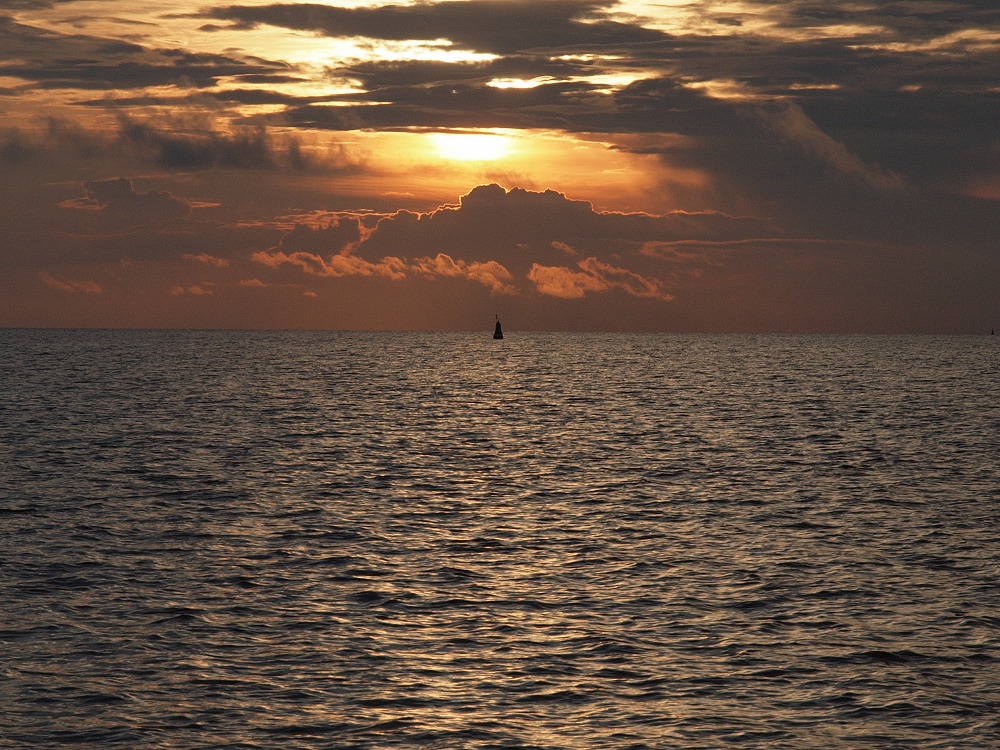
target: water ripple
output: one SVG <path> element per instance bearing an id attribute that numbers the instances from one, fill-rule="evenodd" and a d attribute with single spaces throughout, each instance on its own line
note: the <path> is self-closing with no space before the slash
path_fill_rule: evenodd
<path id="1" fill-rule="evenodd" d="M 1000 349 L 984 338 L 509 335 L 502 343 L 467 334 L 404 334 L 99 331 L 2 331 L 2 378 L 14 388 L 0 404 L 0 645 L 0 748 L 623 748 L 839 750 L 996 747 L 1000 640 L 1000 556 L 997 519 Z"/>

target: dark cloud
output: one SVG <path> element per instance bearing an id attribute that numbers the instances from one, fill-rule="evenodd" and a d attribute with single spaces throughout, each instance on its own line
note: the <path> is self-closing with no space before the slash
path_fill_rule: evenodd
<path id="1" fill-rule="evenodd" d="M 332 146 L 324 150 L 323 156 L 311 156 L 304 152 L 298 140 L 287 136 L 278 139 L 262 126 L 244 126 L 231 133 L 202 128 L 196 130 L 171 128 L 169 124 L 121 118 L 121 140 L 130 147 L 145 151 L 156 164 L 165 168 L 191 170 L 223 169 L 238 170 L 291 170 L 304 172 L 337 173 L 355 172 L 359 166 L 343 149 Z"/>
<path id="2" fill-rule="evenodd" d="M 221 78 L 250 74 L 260 76 L 275 73 L 283 78 L 287 78 L 288 66 L 255 58 L 242 58 L 221 54 L 197 53 L 175 49 L 151 49 L 128 41 L 77 34 L 61 34 L 20 23 L 9 17 L 0 17 L 0 48 L 5 59 L 0 62 L 0 75 L 34 82 L 43 88 L 92 90 L 141 88 L 149 86 L 176 85 L 206 87 L 215 85 Z"/>
<path id="3" fill-rule="evenodd" d="M 88 15 L 78 15 L 64 18 L 59 20 L 59 23 L 72 26 L 76 28 L 85 28 L 95 21 L 108 22 L 127 26 L 144 27 L 148 29 L 154 28 L 158 25 L 149 21 L 143 21 L 122 17 L 111 16 L 107 17 Z"/>
<path id="4" fill-rule="evenodd" d="M 978 31 L 970 29 L 970 35 L 945 42 L 899 49 L 900 44 L 890 37 L 842 36 L 793 40 L 758 36 L 737 31 L 729 35 L 684 37 L 630 48 L 625 64 L 638 65 L 680 76 L 684 80 L 729 80 L 744 83 L 750 92 L 772 95 L 779 94 L 793 97 L 808 96 L 813 90 L 835 90 L 846 92 L 892 92 L 908 86 L 982 92 L 992 90 L 990 74 L 1000 72 L 1000 64 L 994 44 L 977 44 Z"/>
<path id="5" fill-rule="evenodd" d="M 357 218 L 349 217 L 337 217 L 322 226 L 311 226 L 307 224 L 296 224 L 292 231 L 283 237 L 277 248 L 287 253 L 306 252 L 342 253 L 350 251 L 356 247 L 362 236 L 362 226 Z"/>
<path id="6" fill-rule="evenodd" d="M 12 129 L 0 136 L 0 162 L 10 166 L 21 165 L 30 159 L 37 151 L 36 145 L 19 130 Z"/>
<path id="7" fill-rule="evenodd" d="M 339 102 L 333 105 L 309 104 L 292 108 L 273 118 L 301 127 L 333 130 L 478 127 L 547 128 L 574 130 L 596 129 L 586 120 L 589 112 L 606 112 L 606 97 L 593 94 L 595 87 L 587 83 L 558 82 L 525 89 L 451 83 L 444 85 L 385 87 L 369 93 L 331 97 Z M 354 106 L 343 106 L 347 102 L 354 102 Z"/>
<path id="8" fill-rule="evenodd" d="M 313 103 L 319 103 L 341 98 L 336 95 L 294 95 L 266 89 L 227 89 L 215 91 L 205 91 L 199 90 L 191 93 L 170 95 L 113 96 L 76 101 L 79 106 L 123 110 L 138 108 L 158 107 L 167 110 L 185 109 L 195 111 L 208 109 L 217 110 L 223 105 L 270 105 L 307 106 Z"/>
<path id="9" fill-rule="evenodd" d="M 717 240 L 756 235 L 773 229 L 754 219 L 729 216 L 714 212 L 674 212 L 661 216 L 638 213 L 598 212 L 589 201 L 573 200 L 552 189 L 540 192 L 514 188 L 507 190 L 495 184 L 477 187 L 462 198 L 459 206 L 443 207 L 431 213 L 418 215 L 405 212 L 381 220 L 362 245 L 363 252 L 394 252 L 406 241 L 419 250 L 430 251 L 437 247 L 468 247 L 476 260 L 495 258 L 495 253 L 505 249 L 514 254 L 503 259 L 505 264 L 527 268 L 530 260 L 565 261 L 565 250 L 552 246 L 553 242 L 578 248 L 582 253 L 628 251 L 645 242 L 696 238 Z M 519 257 L 525 245 L 534 248 L 530 257 Z"/>
<path id="10" fill-rule="evenodd" d="M 912 41 L 932 39 L 969 28 L 995 27 L 1000 24 L 1000 8 L 991 0 L 949 0 L 940 2 L 932 1 L 899 0 L 866 4 L 851 2 L 828 2 L 824 0 L 793 0 L 777 6 L 781 9 L 775 16 L 780 26 L 789 29 L 822 27 L 832 25 L 867 26 L 879 30 L 871 33 L 885 34 L 886 29 L 893 37 Z M 765 0 L 749 0 L 750 5 L 766 4 L 769 9 L 776 7 Z"/>
<path id="11" fill-rule="evenodd" d="M 853 3 L 799 2 L 757 5 L 756 12 L 779 27 L 809 32 L 809 39 L 785 39 L 746 32 L 732 18 L 717 35 L 584 34 L 577 24 L 614 7 L 597 3 L 505 4 L 505 17 L 492 23 L 469 24 L 472 17 L 491 17 L 496 3 L 447 3 L 344 9 L 310 5 L 230 6 L 213 12 L 246 25 L 268 23 L 332 35 L 365 35 L 382 39 L 447 38 L 471 48 L 504 53 L 502 58 L 482 63 L 379 61 L 330 68 L 332 76 L 360 80 L 364 91 L 340 98 L 338 106 L 317 106 L 322 102 L 289 102 L 285 121 L 297 127 L 335 130 L 470 127 L 550 128 L 582 133 L 675 133 L 702 139 L 711 163 L 733 184 L 752 190 L 760 174 L 778 190 L 805 179 L 806 165 L 818 171 L 820 182 L 850 174 L 860 184 L 925 184 L 939 178 L 954 184 L 973 177 L 993 155 L 995 113 L 1000 99 L 993 82 L 1000 78 L 1000 53 L 978 33 L 1000 29 L 1000 11 L 990 3 L 886 3 L 860 8 Z M 616 93 L 611 108 L 597 85 L 566 78 L 644 68 L 646 76 Z M 533 54 L 516 53 L 528 43 L 514 30 L 540 12 L 562 19 L 543 40 L 531 40 Z M 491 78 L 551 78 L 550 83 L 527 90 L 499 90 L 485 85 Z M 788 161 L 774 168 L 788 179 L 770 179 L 768 170 L 745 169 L 755 150 Z M 733 98 L 717 97 L 691 84 L 733 81 L 744 88 Z M 580 49 L 616 51 L 606 59 L 563 59 L 570 36 Z M 813 33 L 833 23 L 843 27 L 838 35 Z M 633 33 L 642 29 L 642 19 L 632 20 Z M 690 162 L 703 151 L 689 152 Z M 763 137 L 763 149 L 752 144 Z"/>
<path id="12" fill-rule="evenodd" d="M 149 149 L 154 153 L 157 164 L 168 168 L 193 169 L 227 168 L 232 169 L 275 169 L 276 157 L 268 135 L 262 128 L 249 129 L 232 135 L 209 132 L 186 135 L 157 128 L 145 122 L 122 120 L 122 136 L 125 141 L 140 147 Z"/>
<path id="13" fill-rule="evenodd" d="M 124 178 L 110 180 L 85 182 L 84 187 L 87 193 L 87 199 L 76 204 L 80 208 L 93 208 L 107 212 L 130 223 L 140 223 L 178 219 L 188 216 L 191 209 L 189 204 L 165 191 L 152 190 L 145 192 L 136 192 L 130 179 Z"/>
<path id="14" fill-rule="evenodd" d="M 263 24 L 320 33 L 333 37 L 365 37 L 388 40 L 435 40 L 444 38 L 465 49 L 502 54 L 538 48 L 548 49 L 575 46 L 596 46 L 653 41 L 663 37 L 662 33 L 639 26 L 609 20 L 603 12 L 606 3 L 595 0 L 551 0 L 541 3 L 500 0 L 466 0 L 432 3 L 345 8 L 314 4 L 275 4 L 263 6 L 231 6 L 212 9 L 205 14 L 217 20 L 230 21 L 239 26 L 251 27 Z"/>
<path id="15" fill-rule="evenodd" d="M 28 60 L 26 67 L 30 67 L 31 62 L 57 62 L 70 63 L 67 67 L 90 64 L 100 64 L 106 55 L 138 54 L 144 51 L 143 47 L 126 41 L 79 34 L 63 34 L 46 30 L 18 22 L 8 16 L 0 16 L 0 39 L 6 60 Z M 19 67 L 5 66 L 6 71 L 17 71 Z"/>
<path id="16" fill-rule="evenodd" d="M 360 80 L 365 90 L 369 91 L 435 84 L 441 88 L 454 85 L 484 84 L 495 78 L 518 78 L 529 79 L 543 77 L 558 79 L 587 75 L 596 69 L 592 63 L 569 59 L 554 59 L 546 55 L 513 55 L 480 62 L 458 62 L 415 60 L 380 60 L 357 62 L 345 67 L 330 67 L 330 76 Z"/>
<path id="17" fill-rule="evenodd" d="M 235 81 L 241 84 L 266 84 L 275 85 L 301 83 L 305 83 L 309 80 L 299 76 L 276 74 L 242 73 L 232 77 Z"/>
<path id="18" fill-rule="evenodd" d="M 140 61 L 123 61 L 108 65 L 96 62 L 67 65 L 58 63 L 42 66 L 34 66 L 29 64 L 11 65 L 0 65 L 0 74 L 35 82 L 42 88 L 97 90 L 140 88 L 168 85 L 207 87 L 216 85 L 220 78 L 244 73 L 249 70 L 262 71 L 268 69 L 263 66 L 249 66 L 221 56 L 197 55 L 185 59 L 144 62 Z"/>
<path id="19" fill-rule="evenodd" d="M 150 118 L 139 120 L 124 115 L 119 117 L 117 129 L 106 132 L 88 130 L 75 123 L 50 117 L 40 132 L 28 133 L 16 128 L 0 133 L 0 164 L 23 169 L 45 165 L 53 169 L 81 168 L 87 165 L 125 160 L 138 167 L 145 166 L 184 171 L 237 170 L 327 174 L 355 173 L 360 169 L 360 163 L 341 146 L 330 144 L 319 153 L 308 152 L 294 135 L 275 135 L 262 126 L 243 126 L 224 131 L 215 129 L 198 118 Z"/>
<path id="20" fill-rule="evenodd" d="M 998 138 L 994 124 L 1000 120 L 1000 92 L 964 92 L 930 89 L 911 91 L 845 93 L 834 91 L 817 93 L 803 98 L 802 107 L 824 131 L 829 132 L 855 152 L 869 158 L 878 158 L 889 167 L 921 182 L 955 179 L 971 171 L 986 168 L 1000 171 L 1000 155 L 993 146 Z"/>
<path id="21" fill-rule="evenodd" d="M 0 0 L 0 10 L 46 9 L 61 4 L 75 2 L 75 0 Z"/>
<path id="22" fill-rule="evenodd" d="M 866 164 L 914 180 L 960 182 L 982 171 L 984 153 L 989 153 L 999 96 L 991 82 L 1000 78 L 1000 56 L 989 44 L 977 44 L 973 29 L 997 29 L 1000 12 L 987 3 L 887 3 L 859 9 L 852 3 L 791 2 L 780 6 L 757 4 L 758 14 L 781 27 L 808 30 L 831 24 L 870 25 L 861 31 L 791 40 L 745 33 L 738 24 L 724 25 L 717 35 L 668 35 L 643 28 L 642 19 L 611 23 L 612 5 L 591 0 L 544 3 L 475 1 L 339 8 L 315 4 L 232 5 L 205 12 L 247 28 L 263 24 L 338 36 L 358 35 L 393 40 L 445 38 L 473 49 L 498 51 L 502 56 L 486 62 L 372 61 L 329 66 L 330 77 L 360 81 L 363 90 L 351 95 L 324 96 L 225 86 L 198 96 L 109 96 L 80 101 L 91 106 L 122 108 L 263 105 L 286 107 L 267 121 L 302 129 L 546 128 L 581 133 L 676 133 L 703 139 L 726 138 L 719 153 L 736 155 L 728 171 L 742 168 L 736 150 L 760 135 L 773 140 L 776 128 L 762 128 L 756 112 L 774 110 L 767 101 L 777 96 L 797 107 L 816 127 Z M 260 84 L 294 81 L 285 65 L 261 60 L 172 50 L 148 50 L 128 42 L 42 31 L 7 19 L 0 28 L 3 43 L 23 61 L 2 71 L 49 88 L 108 90 L 170 84 L 207 89 L 227 78 Z M 270 168 L 277 161 L 252 140 L 237 136 L 233 142 L 185 137 L 155 140 L 163 166 L 213 165 Z M 644 69 L 643 78 L 614 94 L 612 107 L 599 86 L 573 77 Z M 738 100 L 714 97 L 691 84 L 733 81 L 745 87 Z M 550 82 L 530 89 L 499 89 L 486 85 L 492 78 L 541 78 Z M 957 30 L 971 32 L 938 47 L 889 48 L 913 38 L 925 43 Z M 816 140 L 807 158 L 830 169 L 829 160 L 816 162 Z M 600 59 L 584 56 L 586 51 L 614 52 Z"/>

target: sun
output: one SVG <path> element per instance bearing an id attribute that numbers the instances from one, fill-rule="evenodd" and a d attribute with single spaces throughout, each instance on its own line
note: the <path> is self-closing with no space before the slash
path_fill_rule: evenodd
<path id="1" fill-rule="evenodd" d="M 501 158 L 508 154 L 512 147 L 512 139 L 507 136 L 485 133 L 436 133 L 431 136 L 436 150 L 440 156 L 447 159 L 463 161 L 489 161 Z"/>

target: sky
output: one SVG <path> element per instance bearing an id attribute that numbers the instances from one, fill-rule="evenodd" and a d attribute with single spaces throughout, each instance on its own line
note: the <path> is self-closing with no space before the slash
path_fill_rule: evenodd
<path id="1" fill-rule="evenodd" d="M 981 334 L 1000 327 L 1000 7 L 994 0 L 663 0 L 656 2 L 581 0 L 448 0 L 440 2 L 218 2 L 203 0 L 0 0 L 0 326 L 460 330 L 491 330 L 498 314 L 506 330 Z"/>

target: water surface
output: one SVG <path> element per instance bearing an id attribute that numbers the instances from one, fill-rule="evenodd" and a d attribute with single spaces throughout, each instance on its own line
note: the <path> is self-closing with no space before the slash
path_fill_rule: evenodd
<path id="1" fill-rule="evenodd" d="M 1000 469 L 1000 345 L 991 337 L 708 336 L 508 333 L 502 342 L 483 334 L 0 330 L 0 612 L 0 747 L 7 748 L 762 748 L 812 749 L 996 748 L 1000 730 Z"/>

